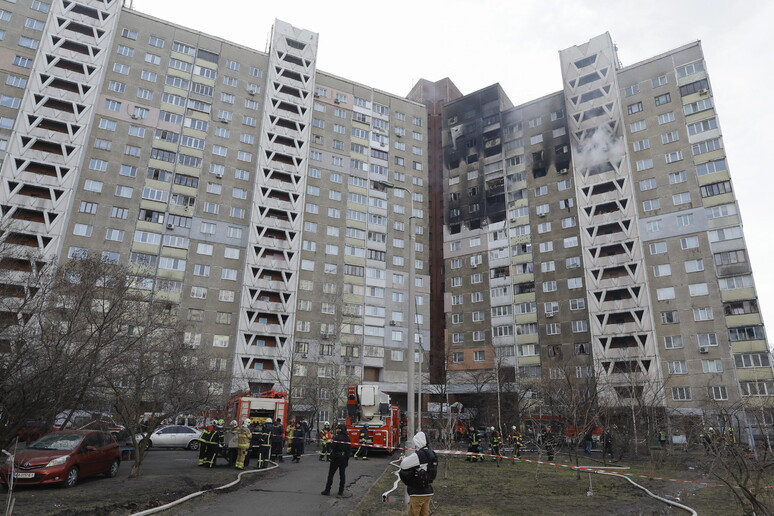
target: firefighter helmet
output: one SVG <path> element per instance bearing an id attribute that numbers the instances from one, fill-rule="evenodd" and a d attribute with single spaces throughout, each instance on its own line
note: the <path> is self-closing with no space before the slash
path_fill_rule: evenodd
<path id="1" fill-rule="evenodd" d="M 218 427 L 219 426 L 223 426 L 225 423 L 223 419 L 219 419 L 217 422 Z"/>
<path id="2" fill-rule="evenodd" d="M 490 429 L 491 431 L 495 431 L 495 427 L 493 425 Z"/>
<path id="3" fill-rule="evenodd" d="M 518 428 L 515 426 L 516 425 L 512 426 L 512 430 L 516 430 Z"/>
<path id="4" fill-rule="evenodd" d="M 230 424 L 231 427 L 235 427 L 239 425 L 238 424 L 237 420 L 232 420 Z"/>
<path id="5" fill-rule="evenodd" d="M 369 428 L 369 426 L 367 423 L 362 426 L 365 428 Z"/>
<path id="6" fill-rule="evenodd" d="M 330 423 L 327 421 L 325 421 L 324 424 L 324 426 L 330 426 Z"/>
<path id="7" fill-rule="evenodd" d="M 272 419 L 270 418 L 268 418 L 263 422 L 271 424 L 272 423 Z"/>

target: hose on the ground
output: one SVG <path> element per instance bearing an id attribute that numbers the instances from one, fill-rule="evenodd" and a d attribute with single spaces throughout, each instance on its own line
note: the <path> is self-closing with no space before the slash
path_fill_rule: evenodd
<path id="1" fill-rule="evenodd" d="M 168 509 L 211 491 L 223 490 L 233 486 L 239 483 L 243 475 L 263 472 L 277 468 L 278 464 L 273 461 L 269 461 L 272 465 L 266 468 L 242 471 L 238 474 L 237 479 L 227 484 L 217 487 L 192 493 L 188 495 L 161 506 L 156 507 L 132 514 L 131 516 L 145 516 L 157 513 Z"/>

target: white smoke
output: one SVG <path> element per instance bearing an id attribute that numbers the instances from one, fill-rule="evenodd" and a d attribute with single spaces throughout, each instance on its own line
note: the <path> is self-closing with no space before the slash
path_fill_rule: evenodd
<path id="1" fill-rule="evenodd" d="M 596 166 L 602 165 L 609 161 L 616 163 L 624 154 L 626 149 L 622 137 L 614 135 L 608 125 L 602 125 L 589 137 L 580 142 L 577 153 L 573 155 L 574 166 L 578 170 L 586 169 Z"/>

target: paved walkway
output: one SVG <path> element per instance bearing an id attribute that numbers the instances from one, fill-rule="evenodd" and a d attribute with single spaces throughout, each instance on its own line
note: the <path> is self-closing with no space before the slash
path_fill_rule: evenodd
<path id="1" fill-rule="evenodd" d="M 347 486 L 344 499 L 333 496 L 324 496 L 319 493 L 324 489 L 329 463 L 319 461 L 316 454 L 308 454 L 302 458 L 300 463 L 292 463 L 287 456 L 277 469 L 267 474 L 265 480 L 252 481 L 244 488 L 221 494 L 202 497 L 175 507 L 168 513 L 190 516 L 204 516 L 236 514 L 242 516 L 255 513 L 257 509 L 264 508 L 275 513 L 285 514 L 344 515 L 353 510 L 371 486 L 388 467 L 392 469 L 388 463 L 391 458 L 384 455 L 378 455 L 366 461 L 350 459 L 346 472 Z M 338 487 L 338 472 L 331 492 L 335 493 Z"/>

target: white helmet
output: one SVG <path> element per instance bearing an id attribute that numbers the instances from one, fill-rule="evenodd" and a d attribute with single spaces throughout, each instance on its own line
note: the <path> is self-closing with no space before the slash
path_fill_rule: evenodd
<path id="1" fill-rule="evenodd" d="M 327 421 L 325 421 L 324 424 L 324 426 L 330 426 L 330 423 Z"/>
<path id="2" fill-rule="evenodd" d="M 512 426 L 512 430 L 516 430 L 518 428 L 515 426 L 516 425 Z"/>
<path id="3" fill-rule="evenodd" d="M 273 423 L 272 419 L 270 418 L 268 418 L 263 422 L 271 424 L 272 423 Z"/>
<path id="4" fill-rule="evenodd" d="M 245 426 L 248 426 L 250 423 L 250 419 L 246 418 L 244 418 L 242 423 L 244 427 Z"/>
<path id="5" fill-rule="evenodd" d="M 491 431 L 495 431 L 495 427 L 493 425 L 490 429 Z"/>
<path id="6" fill-rule="evenodd" d="M 234 427 L 238 426 L 238 424 L 237 420 L 232 420 L 230 424 L 230 426 Z"/>

